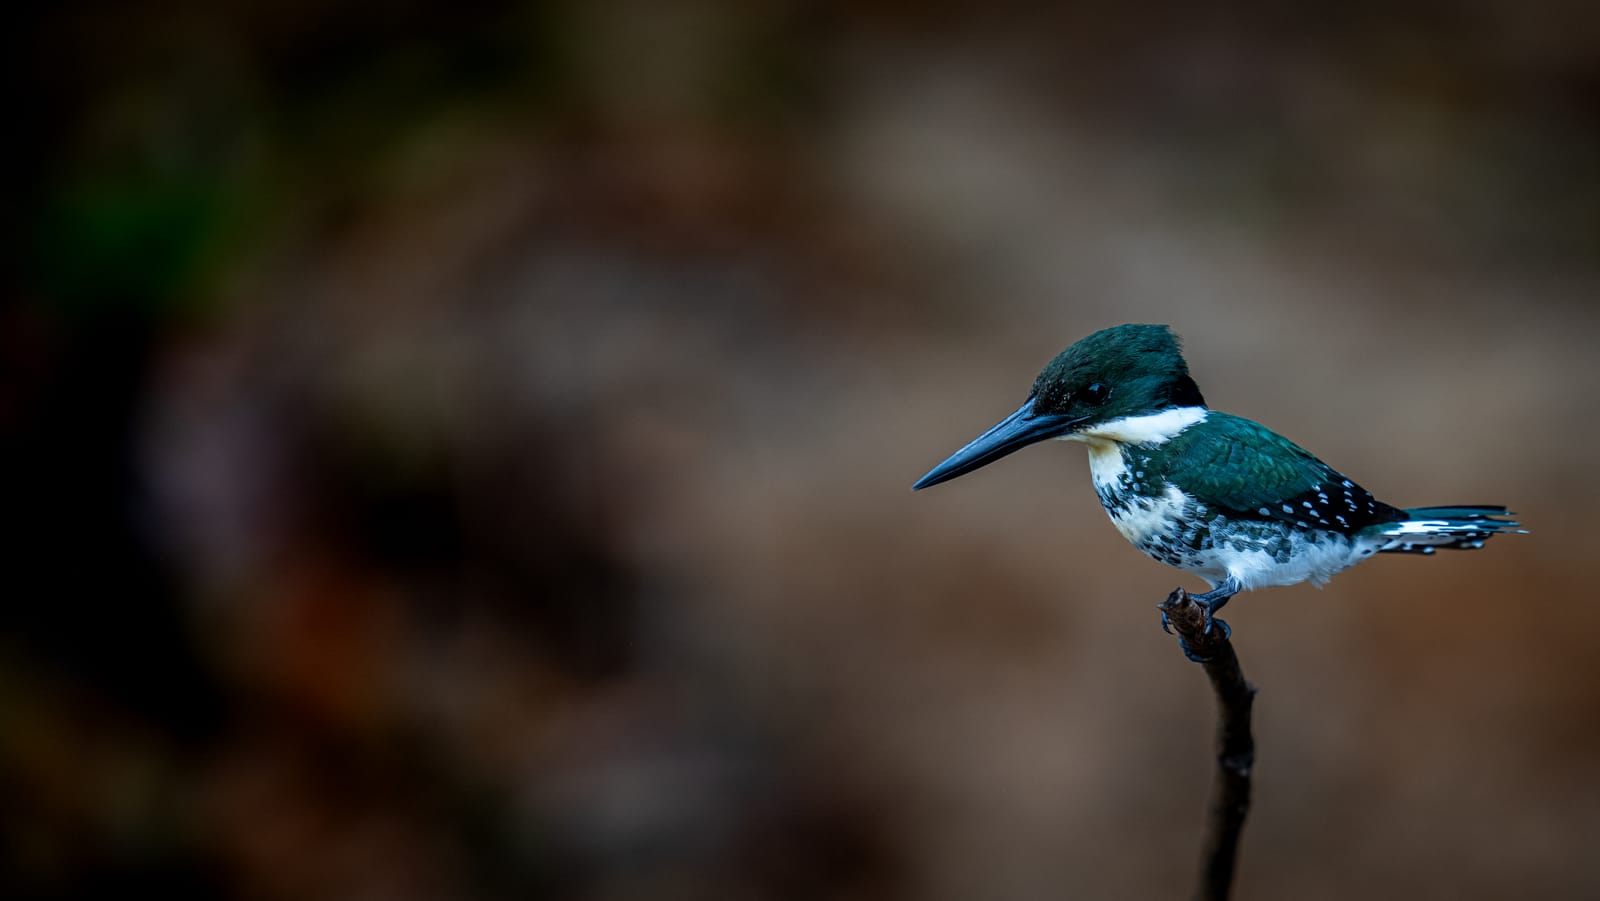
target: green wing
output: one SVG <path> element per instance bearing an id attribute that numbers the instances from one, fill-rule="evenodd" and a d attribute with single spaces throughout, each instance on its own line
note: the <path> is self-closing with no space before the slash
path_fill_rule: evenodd
<path id="1" fill-rule="evenodd" d="M 1354 532 L 1367 525 L 1404 518 L 1404 513 L 1382 502 L 1296 444 L 1251 420 L 1212 411 L 1205 421 L 1181 433 L 1162 448 L 1168 458 L 1167 478 L 1182 490 L 1244 517 L 1313 524 L 1343 532 Z"/>

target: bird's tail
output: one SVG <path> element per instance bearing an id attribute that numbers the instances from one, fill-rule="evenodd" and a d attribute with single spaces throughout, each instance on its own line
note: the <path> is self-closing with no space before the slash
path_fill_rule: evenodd
<path id="1" fill-rule="evenodd" d="M 1407 519 L 1390 523 L 1378 530 L 1377 534 L 1388 539 L 1386 543 L 1377 549 L 1381 552 L 1402 552 L 1432 554 L 1439 548 L 1456 549 L 1475 549 L 1483 547 L 1485 541 L 1497 533 L 1507 532 L 1527 534 L 1519 522 L 1505 517 L 1513 515 L 1504 506 L 1452 506 L 1448 507 L 1426 507 L 1406 509 Z"/>

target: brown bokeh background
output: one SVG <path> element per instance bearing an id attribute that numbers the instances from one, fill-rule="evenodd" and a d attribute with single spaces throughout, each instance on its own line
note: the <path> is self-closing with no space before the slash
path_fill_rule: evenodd
<path id="1" fill-rule="evenodd" d="M 1050 444 L 925 494 L 909 483 L 1020 402 L 1037 368 L 1070 340 L 1119 321 L 1171 322 L 1212 405 L 1274 425 L 1394 504 L 1509 503 L 1534 532 L 1470 554 L 1376 560 L 1332 582 L 1244 595 L 1228 616 L 1258 698 L 1259 765 L 1238 898 L 1572 899 L 1600 897 L 1600 607 L 1592 597 L 1600 264 L 1600 15 L 1582 3 L 1364 3 L 1220 13 L 1180 4 L 677 2 L 57 4 L 18 25 L 13 300 L 0 315 L 0 424 L 7 456 L 7 625 L 0 633 L 0 894 L 14 898 L 156 893 L 265 899 L 1175 899 L 1188 893 L 1210 777 L 1211 700 L 1204 678 L 1158 629 L 1154 603 L 1187 578 L 1140 557 L 1104 521 L 1078 449 Z"/>

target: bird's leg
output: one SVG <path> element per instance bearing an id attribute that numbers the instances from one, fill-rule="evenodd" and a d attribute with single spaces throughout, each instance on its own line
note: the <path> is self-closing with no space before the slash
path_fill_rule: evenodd
<path id="1" fill-rule="evenodd" d="M 1224 621 L 1214 618 L 1214 614 L 1224 606 L 1232 596 L 1242 590 L 1242 584 L 1230 574 L 1220 585 L 1210 591 L 1191 597 L 1205 608 L 1206 632 L 1210 632 L 1212 625 L 1221 626 L 1224 638 L 1231 637 L 1231 629 Z"/>

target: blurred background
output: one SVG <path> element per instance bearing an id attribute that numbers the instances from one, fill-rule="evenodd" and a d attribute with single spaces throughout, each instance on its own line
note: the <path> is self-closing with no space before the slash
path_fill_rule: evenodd
<path id="1" fill-rule="evenodd" d="M 1142 558 L 1106 523 L 1079 448 L 1050 444 L 924 494 L 910 482 L 1021 402 L 1038 367 L 1074 339 L 1119 321 L 1171 322 L 1211 405 L 1270 423 L 1395 504 L 1508 503 L 1534 531 L 1475 553 L 1377 560 L 1332 581 L 1247 595 L 1229 608 L 1245 670 L 1258 685 L 1256 799 L 1241 858 L 1238 898 L 1570 899 L 1600 897 L 1600 660 L 1592 579 L 1600 277 L 1600 12 L 1585 2 L 1354 3 L 1219 11 L 1182 3 L 580 2 L 165 2 L 51 4 L 14 25 L 10 296 L 0 315 L 0 418 L 9 520 L 0 658 L 0 894 L 17 899 L 129 894 L 267 899 L 1144 899 L 1188 896 L 1212 772 L 1208 683 L 1158 628 L 1155 604 L 1187 577 Z"/>

